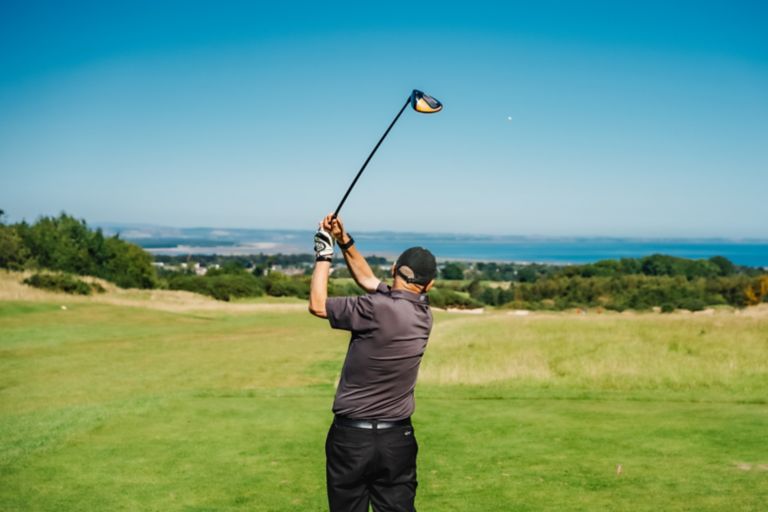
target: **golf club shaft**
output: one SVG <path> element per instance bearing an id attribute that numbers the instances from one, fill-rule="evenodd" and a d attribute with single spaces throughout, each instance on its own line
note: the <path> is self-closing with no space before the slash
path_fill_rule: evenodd
<path id="1" fill-rule="evenodd" d="M 367 158 L 344 195 L 334 213 L 332 218 L 336 218 L 350 193 L 373 156 L 399 118 L 410 102 L 410 97 L 409 97 L 394 119 L 384 133 Z"/>

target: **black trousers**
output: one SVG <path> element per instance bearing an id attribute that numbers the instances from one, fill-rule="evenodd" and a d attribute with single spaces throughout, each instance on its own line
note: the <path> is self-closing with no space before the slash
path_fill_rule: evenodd
<path id="1" fill-rule="evenodd" d="M 364 429 L 332 424 L 326 440 L 326 470 L 328 499 L 331 512 L 368 512 L 370 504 L 375 512 L 415 512 L 414 502 L 417 484 L 416 475 L 416 460 L 418 447 L 412 426 L 399 426 L 386 429 Z"/>

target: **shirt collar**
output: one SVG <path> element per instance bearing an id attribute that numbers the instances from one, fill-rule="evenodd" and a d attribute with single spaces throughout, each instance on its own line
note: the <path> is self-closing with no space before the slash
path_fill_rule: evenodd
<path id="1" fill-rule="evenodd" d="M 404 299 L 416 303 L 429 305 L 429 299 L 427 294 L 422 294 L 411 292 L 406 290 L 398 289 L 391 289 L 390 294 L 393 298 Z"/>

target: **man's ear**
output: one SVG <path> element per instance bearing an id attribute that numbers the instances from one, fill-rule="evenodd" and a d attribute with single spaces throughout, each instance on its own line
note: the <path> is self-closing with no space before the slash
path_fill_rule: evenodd
<path id="1" fill-rule="evenodd" d="M 426 294 L 434 285 L 435 283 L 435 279 L 432 279 L 427 285 L 424 290 Z"/>
<path id="2" fill-rule="evenodd" d="M 396 263 L 393 263 L 391 269 L 391 275 L 393 279 L 396 277 Z"/>

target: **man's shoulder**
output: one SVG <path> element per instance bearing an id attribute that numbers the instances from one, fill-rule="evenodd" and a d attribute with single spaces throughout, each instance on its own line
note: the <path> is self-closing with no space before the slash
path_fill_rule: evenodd
<path id="1" fill-rule="evenodd" d="M 405 311 L 411 311 L 413 306 L 417 306 L 413 311 L 419 311 L 423 309 L 429 310 L 429 302 L 428 295 L 424 294 L 418 294 L 401 289 L 393 288 L 382 283 L 376 291 L 367 295 L 368 299 L 373 306 L 380 306 Z"/>

